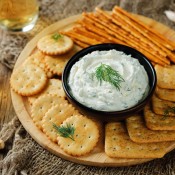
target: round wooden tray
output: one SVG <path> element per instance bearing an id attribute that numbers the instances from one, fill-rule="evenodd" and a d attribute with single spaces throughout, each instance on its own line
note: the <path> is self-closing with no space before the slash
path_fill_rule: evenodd
<path id="1" fill-rule="evenodd" d="M 24 127 L 36 142 L 49 151 L 58 156 L 62 158 L 76 163 L 95 166 L 111 166 L 115 167 L 120 166 L 126 166 L 140 164 L 152 160 L 150 159 L 128 159 L 110 158 L 105 154 L 104 149 L 104 141 L 103 139 L 99 142 L 94 150 L 86 156 L 76 157 L 71 156 L 65 153 L 60 149 L 58 145 L 52 142 L 47 138 L 45 134 L 38 129 L 33 122 L 30 116 L 30 110 L 28 102 L 26 98 L 21 96 L 17 94 L 11 90 L 12 102 L 17 115 L 20 121 Z M 42 32 L 37 35 L 29 42 L 21 53 L 15 65 L 16 70 L 20 65 L 31 53 L 35 51 L 37 42 L 39 39 L 47 34 L 52 33 L 59 30 L 67 30 L 71 28 L 75 25 L 75 22 L 81 18 L 81 15 L 77 15 L 62 20 L 55 23 L 46 28 Z M 148 25 L 155 29 L 164 35 L 165 37 L 175 41 L 175 32 L 167 27 L 151 19 L 141 16 L 136 16 Z M 175 148 L 175 141 L 171 146 L 167 148 L 166 152 L 168 152 Z"/>

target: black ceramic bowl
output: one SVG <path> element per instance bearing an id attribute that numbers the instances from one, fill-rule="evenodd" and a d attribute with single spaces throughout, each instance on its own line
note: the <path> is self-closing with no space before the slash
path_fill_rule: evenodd
<path id="1" fill-rule="evenodd" d="M 156 74 L 153 66 L 152 65 L 145 56 L 136 50 L 127 46 L 123 45 L 115 44 L 107 43 L 109 44 L 100 44 L 91 46 L 82 50 L 78 52 L 70 59 L 66 65 L 62 76 L 63 88 L 69 101 L 83 114 L 92 116 L 102 121 L 119 121 L 124 119 L 133 114 L 138 112 L 142 110 L 143 108 L 148 102 L 152 96 L 155 89 L 156 83 Z M 112 50 L 110 49 L 114 49 L 118 51 L 122 51 L 126 54 L 131 56 L 139 61 L 141 65 L 143 65 L 148 75 L 149 81 L 150 90 L 149 90 L 148 94 L 144 100 L 132 107 L 124 110 L 118 111 L 102 111 L 90 108 L 82 104 L 75 99 L 70 90 L 70 88 L 68 84 L 68 79 L 70 71 L 72 67 L 79 59 L 88 54 L 94 51 L 99 50 L 99 51 L 106 50 Z"/>

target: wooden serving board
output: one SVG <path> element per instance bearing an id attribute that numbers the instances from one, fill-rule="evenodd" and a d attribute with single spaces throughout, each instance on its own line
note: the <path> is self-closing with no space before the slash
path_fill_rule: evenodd
<path id="1" fill-rule="evenodd" d="M 95 166 L 111 166 L 115 167 L 120 166 L 126 166 L 140 164 L 152 160 L 150 159 L 128 159 L 110 158 L 105 154 L 104 149 L 104 140 L 102 139 L 98 144 L 94 150 L 86 156 L 76 157 L 71 156 L 65 153 L 60 149 L 58 145 L 50 141 L 43 132 L 38 129 L 33 122 L 30 116 L 30 110 L 28 102 L 26 97 L 22 97 L 11 90 L 12 102 L 17 115 L 23 126 L 36 142 L 49 151 L 58 156 L 62 158 L 76 163 Z M 37 35 L 29 42 L 21 53 L 17 61 L 14 69 L 17 69 L 26 58 L 32 53 L 36 50 L 36 45 L 38 40 L 42 37 L 50 33 L 60 30 L 67 30 L 71 28 L 75 25 L 75 22 L 81 18 L 81 15 L 76 15 L 57 22 L 51 25 L 45 29 Z M 167 38 L 175 42 L 175 32 L 169 28 L 151 19 L 141 16 L 136 16 L 148 25 L 161 33 Z M 175 142 L 173 142 L 171 146 L 167 148 L 166 152 L 168 152 L 175 148 Z"/>

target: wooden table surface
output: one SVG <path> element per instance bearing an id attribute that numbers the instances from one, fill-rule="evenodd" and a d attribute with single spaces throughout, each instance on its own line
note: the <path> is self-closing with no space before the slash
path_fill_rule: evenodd
<path id="1" fill-rule="evenodd" d="M 11 73 L 11 70 L 6 67 L 0 63 L 0 130 L 2 127 L 3 123 L 6 123 L 10 121 L 15 114 L 11 100 L 10 90 L 10 86 L 9 81 Z"/>
<path id="2" fill-rule="evenodd" d="M 6 67 L 0 63 L 0 130 L 1 130 L 4 123 L 8 123 L 13 117 L 15 115 L 15 111 L 14 111 L 11 99 L 10 89 L 9 78 L 10 80 L 11 70 Z M 5 151 L 2 150 L 0 153 L 0 160 L 2 160 L 5 154 Z"/>
<path id="3" fill-rule="evenodd" d="M 12 104 L 10 90 L 10 86 L 9 82 L 11 74 L 12 71 L 2 64 L 0 62 L 0 130 L 1 130 L 4 123 L 8 123 L 13 117 L 15 114 L 15 112 Z M 1 150 L 0 153 L 0 159 L 1 161 L 4 156 L 5 151 L 3 150 Z M 1 45 L 2 37 L 2 30 L 0 30 L 0 43 Z"/>
<path id="4" fill-rule="evenodd" d="M 15 115 L 15 111 L 14 111 L 11 99 L 10 90 L 10 86 L 9 81 L 11 74 L 12 70 L 8 69 L 7 67 L 0 63 L 0 131 L 1 129 L 3 124 L 9 122 L 14 115 Z M 0 30 L 0 44 L 1 44 L 3 36 L 3 32 L 4 31 Z"/>

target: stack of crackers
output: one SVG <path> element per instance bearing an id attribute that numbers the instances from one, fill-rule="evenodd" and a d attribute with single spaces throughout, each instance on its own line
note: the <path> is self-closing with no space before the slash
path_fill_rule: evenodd
<path id="1" fill-rule="evenodd" d="M 163 67 L 159 65 L 156 65 L 155 68 L 157 76 L 157 85 L 155 93 L 152 98 L 150 103 L 146 105 L 143 112 L 139 114 L 136 114 L 126 119 L 125 123 L 119 122 L 114 122 L 106 124 L 105 139 L 105 151 L 107 155 L 111 157 L 134 158 L 157 158 L 161 157 L 165 154 L 167 149 L 172 143 L 172 141 L 175 141 L 175 97 L 175 81 L 173 77 L 175 76 L 175 66 L 169 66 Z"/>
<path id="2" fill-rule="evenodd" d="M 37 50 L 27 58 L 21 66 L 13 72 L 10 80 L 11 88 L 17 93 L 22 96 L 26 96 L 27 97 L 31 107 L 31 117 L 36 126 L 53 142 L 58 143 L 61 149 L 62 149 L 67 153 L 74 156 L 81 156 L 90 152 L 96 145 L 99 139 L 99 128 L 97 124 L 93 120 L 86 117 L 81 114 L 70 104 L 66 98 L 64 91 L 62 87 L 61 76 L 65 65 L 68 60 L 74 55 L 77 50 L 72 41 L 69 37 L 55 33 L 54 34 L 48 35 L 40 39 L 37 44 Z M 74 139 L 66 138 L 59 135 L 54 127 L 54 126 L 61 127 L 65 127 L 68 125 L 74 128 L 73 135 Z"/>
<path id="3" fill-rule="evenodd" d="M 30 112 L 31 117 L 36 126 L 53 142 L 58 144 L 63 151 L 72 156 L 82 156 L 91 153 L 95 148 L 99 142 L 104 142 L 104 151 L 107 156 L 115 158 L 158 158 L 163 157 L 175 139 L 175 115 L 173 110 L 166 110 L 174 107 L 175 99 L 174 91 L 175 87 L 174 75 L 175 70 L 175 66 L 168 66 L 164 67 L 161 65 L 168 65 L 174 61 L 174 52 L 175 44 L 166 39 L 139 21 L 134 16 L 130 17 L 127 12 L 115 6 L 112 15 L 98 8 L 95 13 L 83 13 L 83 19 L 78 22 L 78 26 L 69 31 L 50 34 L 40 39 L 37 44 L 37 49 L 24 62 L 21 66 L 14 70 L 10 80 L 11 88 L 17 93 L 22 96 L 26 96 L 31 107 Z M 151 101 L 140 114 L 136 114 L 121 122 L 116 122 L 102 123 L 91 118 L 91 116 L 84 116 L 68 102 L 62 87 L 61 76 L 66 62 L 78 51 L 73 41 L 82 48 L 95 44 L 109 42 L 123 44 L 131 46 L 142 52 L 155 64 L 158 80 L 156 91 Z M 72 137 L 68 137 L 67 135 L 58 133 L 55 128 L 67 128 Z M 104 134 L 99 134 L 103 132 L 103 126 L 105 127 Z M 160 41 L 164 41 L 163 45 Z"/>
<path id="4" fill-rule="evenodd" d="M 175 141 L 175 79 L 173 78 L 175 75 L 175 68 L 173 65 L 164 67 L 157 64 L 155 67 L 157 78 L 157 85 L 155 93 L 152 98 L 150 103 L 145 106 L 143 113 L 137 114 L 130 117 L 126 119 L 125 123 L 119 122 L 108 123 L 106 126 L 105 149 L 106 154 L 111 157 L 134 158 L 156 158 L 161 157 L 165 154 L 167 149 L 172 143 L 172 141 Z"/>

